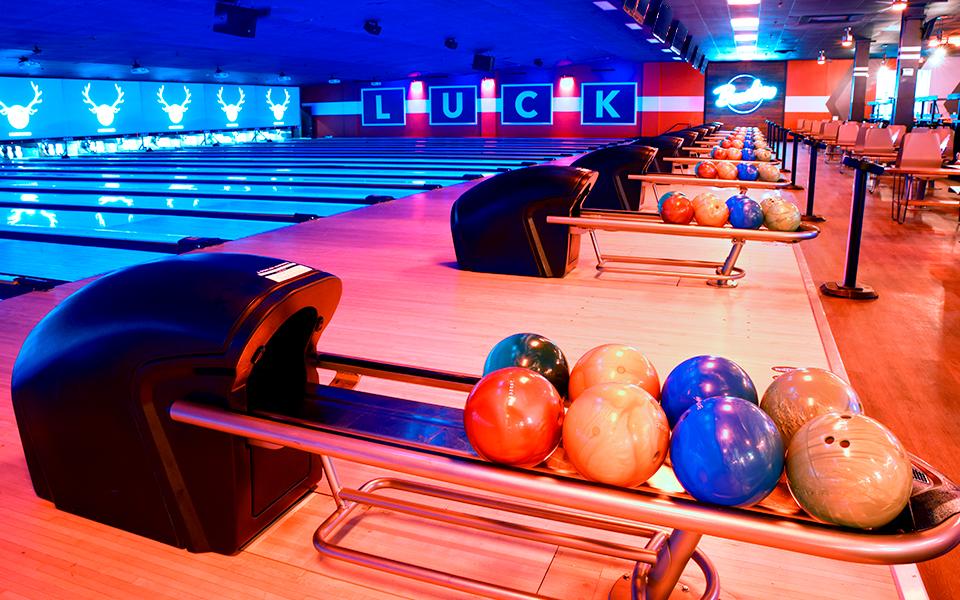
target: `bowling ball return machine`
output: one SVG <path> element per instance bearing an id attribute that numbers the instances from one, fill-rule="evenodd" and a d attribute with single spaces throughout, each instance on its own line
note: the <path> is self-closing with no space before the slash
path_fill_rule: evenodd
<path id="1" fill-rule="evenodd" d="M 358 390 L 366 377 L 467 393 L 478 380 L 475 376 L 317 352 L 320 336 L 334 315 L 341 289 L 338 278 L 307 266 L 261 256 L 213 253 L 175 257 L 122 270 L 93 282 L 60 304 L 37 325 L 24 344 L 14 368 L 11 396 L 35 492 L 66 511 L 194 552 L 237 553 L 287 510 L 300 503 L 322 476 L 338 507 L 315 531 L 313 545 L 326 556 L 484 596 L 532 598 L 533 594 L 339 546 L 336 533 L 366 507 L 378 507 L 414 518 L 627 559 L 636 566 L 615 588 L 613 596 L 667 599 L 688 562 L 693 560 L 705 574 L 704 598 L 719 598 L 719 578 L 709 559 L 696 548 L 703 534 L 848 561 L 882 564 L 918 562 L 946 553 L 960 542 L 960 490 L 926 463 L 915 459 L 913 498 L 898 519 L 880 531 L 858 531 L 814 522 L 797 507 L 783 486 L 750 510 L 700 504 L 682 492 L 667 466 L 644 486 L 628 489 L 583 481 L 558 453 L 536 468 L 512 468 L 480 460 L 466 440 L 462 410 Z M 354 488 L 342 485 L 332 459 L 351 461 L 393 472 Z M 606 531 L 629 535 L 636 543 L 604 541 Z M 499 510 L 497 518 L 469 513 L 469 507 Z M 428 498 L 458 505 L 456 509 L 429 504 Z M 406 492 L 403 498 L 384 493 L 390 490 Z M 320 373 L 332 374 L 323 384 Z"/>
<path id="2" fill-rule="evenodd" d="M 705 179 L 692 176 L 661 174 L 626 174 L 612 167 L 593 172 L 570 166 L 536 166 L 497 175 L 474 186 L 457 200 L 451 210 L 451 232 L 460 269 L 480 272 L 543 277 L 563 277 L 575 268 L 579 259 L 581 235 L 588 234 L 597 260 L 597 271 L 697 279 L 717 287 L 735 287 L 747 272 L 735 265 L 747 241 L 795 244 L 819 236 L 818 227 L 804 223 L 794 232 L 683 225 L 664 223 L 657 212 L 644 211 L 637 201 L 626 197 L 628 188 L 620 184 L 605 186 L 606 196 L 619 193 L 621 198 L 597 203 L 603 207 L 619 206 L 631 209 L 589 208 L 585 201 L 595 195 L 590 191 L 599 176 L 614 177 L 636 184 L 675 184 L 705 186 L 738 187 L 741 193 L 749 189 L 776 189 L 787 186 L 790 182 L 775 182 Z M 653 234 L 731 240 L 731 250 L 723 261 L 606 254 L 601 247 L 598 231 Z M 593 169 L 601 169 L 598 161 L 583 161 Z M 601 157 L 623 159 L 606 152 Z"/>

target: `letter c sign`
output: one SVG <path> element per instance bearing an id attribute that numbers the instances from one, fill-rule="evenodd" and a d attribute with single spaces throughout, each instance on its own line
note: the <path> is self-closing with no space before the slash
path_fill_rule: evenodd
<path id="1" fill-rule="evenodd" d="M 544 84 L 502 84 L 501 89 L 501 125 L 553 125 L 553 84 L 546 83 Z"/>

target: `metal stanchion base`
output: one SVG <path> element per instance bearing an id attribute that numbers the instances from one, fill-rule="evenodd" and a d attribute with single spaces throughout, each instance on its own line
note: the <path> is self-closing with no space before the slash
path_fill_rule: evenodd
<path id="1" fill-rule="evenodd" d="M 791 184 L 781 189 L 791 190 L 794 191 L 803 190 L 804 188 L 803 186 L 792 184 Z"/>
<path id="2" fill-rule="evenodd" d="M 791 169 L 781 168 L 781 173 L 785 173 L 787 174 L 791 173 Z"/>
<path id="3" fill-rule="evenodd" d="M 828 282 L 820 285 L 820 291 L 825 295 L 847 299 L 864 300 L 876 299 L 880 296 L 871 286 L 860 283 L 855 287 L 847 287 L 839 282 Z"/>
<path id="4" fill-rule="evenodd" d="M 806 222 L 824 222 L 828 219 L 819 215 L 809 215 L 805 214 L 801 216 L 801 221 Z"/>
<path id="5" fill-rule="evenodd" d="M 632 593 L 632 581 L 629 574 L 625 574 L 613 584 L 608 594 L 608 600 L 631 600 L 635 597 Z M 685 598 L 696 599 L 701 597 L 687 584 L 681 578 L 670 597 L 673 600 Z"/>

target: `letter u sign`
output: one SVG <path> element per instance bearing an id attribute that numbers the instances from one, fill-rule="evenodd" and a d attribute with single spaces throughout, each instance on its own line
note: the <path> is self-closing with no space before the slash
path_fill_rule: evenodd
<path id="1" fill-rule="evenodd" d="M 475 125 L 478 121 L 477 86 L 463 85 L 465 86 L 432 86 L 428 88 L 429 125 Z"/>

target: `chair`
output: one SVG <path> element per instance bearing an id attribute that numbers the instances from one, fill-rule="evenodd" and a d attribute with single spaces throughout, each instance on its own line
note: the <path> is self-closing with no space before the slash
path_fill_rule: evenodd
<path id="1" fill-rule="evenodd" d="M 890 132 L 893 143 L 895 148 L 899 148 L 907 129 L 905 125 L 892 125 L 887 128 Z"/>
<path id="2" fill-rule="evenodd" d="M 928 128 L 917 128 L 922 130 L 906 134 L 903 139 L 896 166 L 902 169 L 937 169 L 941 167 L 943 162 L 943 150 L 939 133 Z M 900 223 L 904 222 L 910 201 L 914 199 L 922 200 L 925 194 L 927 182 L 939 177 L 918 173 L 895 175 L 893 193 L 892 211 L 891 216 L 897 219 Z"/>
<path id="3" fill-rule="evenodd" d="M 667 158 L 674 158 L 680 156 L 680 149 L 684 143 L 684 138 L 673 135 L 663 135 L 654 137 L 641 137 L 631 143 L 634 145 L 645 146 L 655 148 L 657 151 L 652 163 L 647 171 L 655 173 L 668 174 L 673 172 L 673 163 L 665 160 Z"/>

